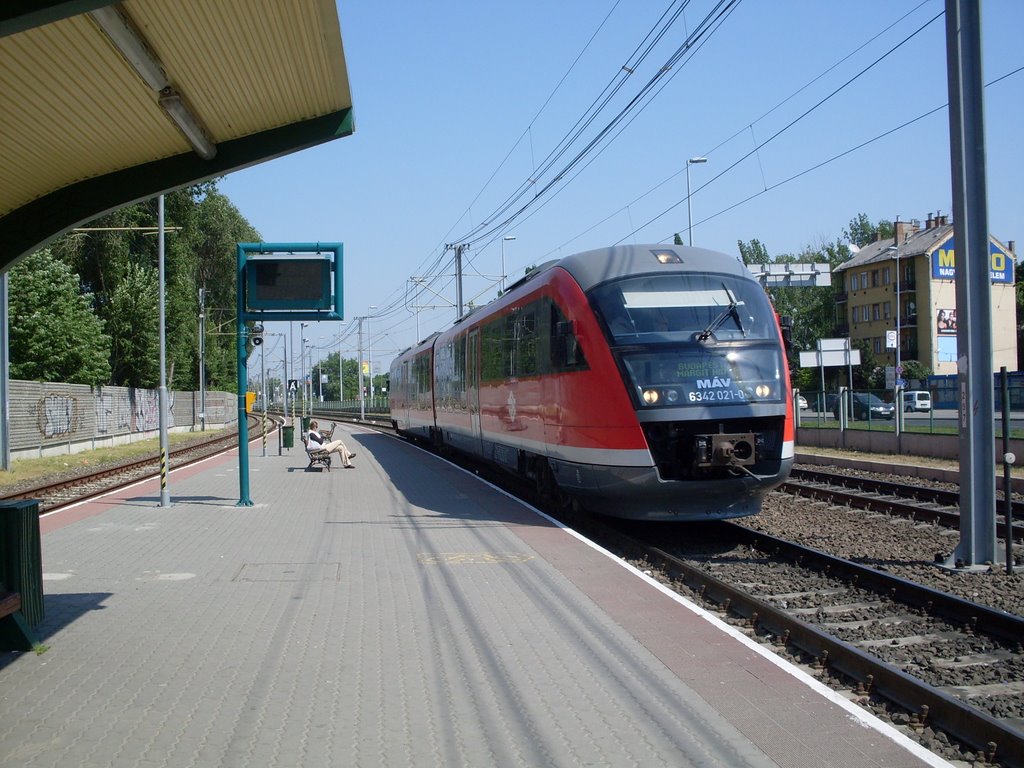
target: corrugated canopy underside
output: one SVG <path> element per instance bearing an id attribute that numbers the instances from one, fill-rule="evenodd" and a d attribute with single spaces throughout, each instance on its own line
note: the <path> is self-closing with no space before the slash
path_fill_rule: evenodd
<path id="1" fill-rule="evenodd" d="M 105 5 L 99 2 L 14 2 L 0 16 L 0 269 L 77 224 L 125 204 L 353 132 L 350 92 L 339 25 L 334 0 L 128 0 L 113 7 L 130 23 L 217 151 L 205 160 L 159 102 L 160 93 L 147 83 L 89 12 Z"/>

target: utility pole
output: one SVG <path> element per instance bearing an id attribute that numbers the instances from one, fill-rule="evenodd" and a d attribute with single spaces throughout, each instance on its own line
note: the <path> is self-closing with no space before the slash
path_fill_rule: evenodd
<path id="1" fill-rule="evenodd" d="M 463 315 L 463 278 L 462 257 L 463 251 L 469 248 L 468 244 L 460 244 L 453 246 L 449 244 L 446 248 L 450 249 L 454 247 L 455 253 L 456 281 L 456 319 L 461 319 Z"/>
<path id="2" fill-rule="evenodd" d="M 165 296 L 165 244 L 164 221 L 164 197 L 161 193 L 158 198 L 158 225 L 159 233 L 158 256 L 159 289 L 159 381 L 158 400 L 159 404 L 160 468 L 161 483 L 160 506 L 167 507 L 171 504 L 167 484 L 169 447 L 168 434 L 166 370 Z"/>
<path id="3" fill-rule="evenodd" d="M 365 420 L 365 402 L 364 385 L 362 361 L 363 361 L 362 328 L 364 317 L 359 317 L 358 340 L 358 381 L 360 408 L 360 420 Z"/>
<path id="4" fill-rule="evenodd" d="M 199 375 L 200 397 L 200 411 L 199 415 L 201 428 L 201 431 L 205 431 L 206 402 L 205 401 L 206 390 L 205 383 L 205 288 L 199 288 Z"/>

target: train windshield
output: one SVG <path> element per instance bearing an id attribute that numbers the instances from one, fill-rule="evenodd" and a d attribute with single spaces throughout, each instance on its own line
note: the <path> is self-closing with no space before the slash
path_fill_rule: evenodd
<path id="1" fill-rule="evenodd" d="M 654 341 L 658 336 L 666 340 L 732 341 L 739 340 L 775 340 L 777 336 L 774 313 L 762 289 L 756 282 L 730 275 L 704 274 L 663 275 L 633 278 L 603 285 L 593 290 L 591 297 L 615 344 L 633 344 L 641 337 L 643 341 Z"/>
<path id="2" fill-rule="evenodd" d="M 774 312 L 762 288 L 756 282 L 730 275 L 704 274 L 666 275 L 632 278 L 600 286 L 591 293 L 592 303 L 604 322 L 616 354 L 642 407 L 780 402 L 785 400 L 783 362 Z"/>

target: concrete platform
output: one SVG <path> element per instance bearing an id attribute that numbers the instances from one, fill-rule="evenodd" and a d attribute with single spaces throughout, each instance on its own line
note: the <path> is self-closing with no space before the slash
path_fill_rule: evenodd
<path id="1" fill-rule="evenodd" d="M 158 484 L 151 482 L 43 519 L 46 621 L 37 630 L 49 648 L 43 655 L 0 653 L 0 766 L 247 766 L 901 766 L 947 764 L 633 569 L 460 469 L 387 436 L 349 431 L 356 470 L 308 471 L 302 448 L 262 457 L 258 443 L 250 449 L 252 507 L 239 507 L 237 456 L 231 454 L 170 475 L 171 507 L 160 508 Z"/>

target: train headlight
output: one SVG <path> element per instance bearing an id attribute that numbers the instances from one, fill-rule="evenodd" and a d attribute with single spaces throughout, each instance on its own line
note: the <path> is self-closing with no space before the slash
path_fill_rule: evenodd
<path id="1" fill-rule="evenodd" d="M 668 389 L 665 394 L 667 402 L 674 403 L 678 401 L 679 394 L 675 389 Z"/>
<path id="2" fill-rule="evenodd" d="M 654 389 L 645 389 L 642 393 L 642 398 L 647 405 L 653 405 L 657 403 L 660 397 L 658 391 Z"/>
<path id="3" fill-rule="evenodd" d="M 770 396 L 771 392 L 770 387 L 764 384 L 758 384 L 755 390 L 755 394 L 760 398 L 766 398 Z"/>

